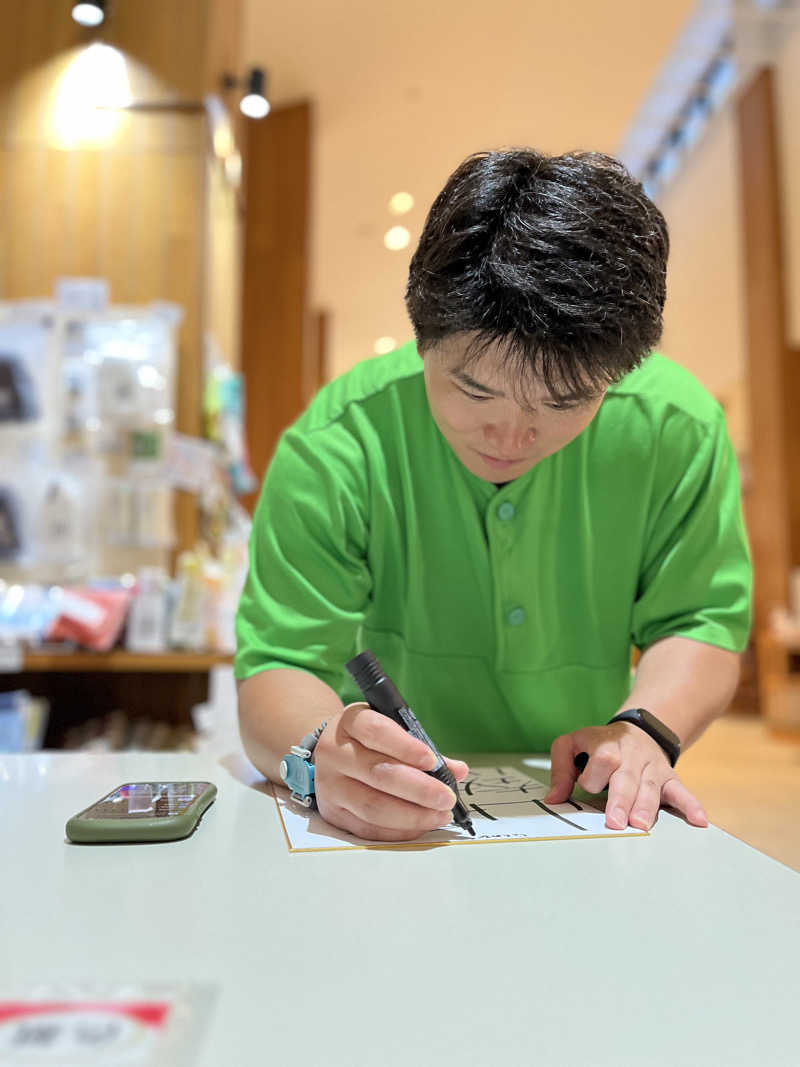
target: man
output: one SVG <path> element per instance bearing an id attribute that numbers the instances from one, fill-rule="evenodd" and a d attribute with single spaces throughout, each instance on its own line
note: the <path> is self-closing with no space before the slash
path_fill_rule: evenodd
<path id="1" fill-rule="evenodd" d="M 314 753 L 316 802 L 327 821 L 365 838 L 402 841 L 449 823 L 453 794 L 425 772 L 434 765 L 427 747 L 358 700 L 344 664 L 363 647 L 372 649 L 440 748 L 466 752 L 552 749 L 551 803 L 567 800 L 575 782 L 594 794 L 608 786 L 607 826 L 648 828 L 662 803 L 677 808 L 694 826 L 708 823 L 703 808 L 675 775 L 671 731 L 685 748 L 728 706 L 750 626 L 750 567 L 742 522 L 736 466 L 719 406 L 687 372 L 651 352 L 661 333 L 668 243 L 665 219 L 619 162 L 599 154 L 579 153 L 550 158 L 527 149 L 477 154 L 458 167 L 432 206 L 410 269 L 406 300 L 417 343 L 360 365 L 322 390 L 305 414 L 283 435 L 265 481 L 252 535 L 250 572 L 239 610 L 237 668 L 242 739 L 253 764 L 275 781 L 282 754 L 326 720 Z M 631 682 L 632 645 L 643 653 Z M 467 765 L 451 760 L 456 778 L 466 777 Z M 633 709 L 646 709 L 615 723 L 608 720 Z"/>

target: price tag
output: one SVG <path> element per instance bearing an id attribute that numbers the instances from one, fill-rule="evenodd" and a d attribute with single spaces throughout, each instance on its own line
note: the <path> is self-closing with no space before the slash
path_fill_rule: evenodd
<path id="1" fill-rule="evenodd" d="M 24 1063 L 69 1065 L 84 1064 L 110 1065 L 115 1063 L 137 1065 L 151 1064 L 153 1054 L 166 1027 L 171 1006 L 168 1001 L 130 1001 L 84 1002 L 76 1001 L 0 1002 L 0 1064 Z"/>
<path id="2" fill-rule="evenodd" d="M 166 985 L 143 983 L 127 983 L 116 988 L 97 986 L 39 987 L 34 990 L 22 990 L 15 996 L 5 989 L 0 994 L 0 1067 L 154 1067 L 190 1067 L 195 1063 L 209 1013 L 216 995 L 214 988 L 204 984 Z"/>

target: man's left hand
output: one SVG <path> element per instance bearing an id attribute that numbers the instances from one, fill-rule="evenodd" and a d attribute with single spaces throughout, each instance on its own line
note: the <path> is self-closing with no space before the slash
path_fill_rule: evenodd
<path id="1" fill-rule="evenodd" d="M 708 820 L 702 805 L 679 779 L 662 749 L 647 733 L 632 724 L 622 722 L 600 727 L 588 727 L 556 738 L 551 747 L 551 788 L 544 800 L 549 803 L 564 803 L 570 796 L 576 781 L 586 792 L 596 794 L 608 786 L 608 797 L 606 805 L 606 826 L 611 829 L 625 829 L 628 825 L 646 831 L 654 824 L 660 805 L 667 805 L 681 812 L 692 826 L 708 826 Z M 574 757 L 581 752 L 589 754 L 589 759 L 582 773 L 574 765 Z"/>

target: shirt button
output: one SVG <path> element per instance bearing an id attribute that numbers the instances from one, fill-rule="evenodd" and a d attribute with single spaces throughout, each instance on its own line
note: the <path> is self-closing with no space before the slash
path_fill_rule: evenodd
<path id="1" fill-rule="evenodd" d="M 523 608 L 517 607 L 508 612 L 507 619 L 508 623 L 513 626 L 518 626 L 522 625 L 526 618 L 526 614 Z"/>
<path id="2" fill-rule="evenodd" d="M 514 517 L 515 513 L 514 505 L 509 501 L 505 501 L 498 508 L 497 514 L 500 519 L 504 521 L 509 521 Z"/>

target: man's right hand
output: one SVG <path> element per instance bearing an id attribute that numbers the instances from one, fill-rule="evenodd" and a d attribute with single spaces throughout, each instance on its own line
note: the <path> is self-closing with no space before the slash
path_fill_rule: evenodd
<path id="1" fill-rule="evenodd" d="M 361 702 L 349 705 L 328 720 L 314 751 L 316 800 L 320 813 L 329 823 L 367 840 L 400 841 L 412 840 L 427 832 L 450 824 L 456 797 L 448 787 L 425 772 L 435 769 L 436 757 L 427 746 L 390 719 Z M 447 759 L 447 763 L 457 780 L 465 780 L 469 768 L 463 761 Z"/>

